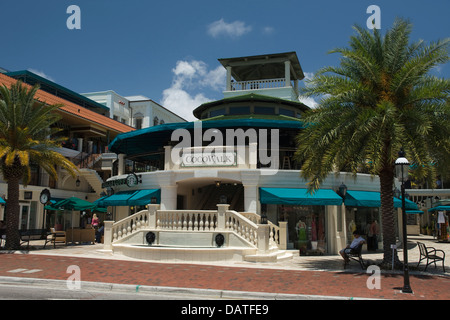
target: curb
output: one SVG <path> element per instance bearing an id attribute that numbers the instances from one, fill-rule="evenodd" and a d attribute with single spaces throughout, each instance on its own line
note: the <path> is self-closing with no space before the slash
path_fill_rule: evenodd
<path id="1" fill-rule="evenodd" d="M 310 295 L 289 294 L 254 292 L 238 291 L 207 289 L 172 287 L 167 287 L 139 285 L 106 283 L 101 282 L 81 281 L 81 289 L 70 289 L 66 280 L 43 279 L 0 276 L 0 284 L 7 284 L 11 285 L 18 284 L 24 284 L 34 286 L 50 286 L 68 290 L 98 291 L 102 291 L 143 294 L 165 294 L 198 297 L 201 301 L 201 297 L 213 300 L 229 300 L 233 299 L 250 300 L 381 300 L 377 299 L 350 297 L 332 296 Z M 195 300 L 191 297 L 186 297 L 186 300 Z"/>

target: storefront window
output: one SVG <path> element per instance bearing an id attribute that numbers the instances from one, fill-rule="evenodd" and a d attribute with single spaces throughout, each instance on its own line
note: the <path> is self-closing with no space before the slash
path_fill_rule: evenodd
<path id="1" fill-rule="evenodd" d="M 376 251 L 378 248 L 378 244 L 381 240 L 380 223 L 380 217 L 379 208 L 361 207 L 346 207 L 346 220 L 347 242 L 350 243 L 353 241 L 353 231 L 358 230 L 366 241 L 368 250 L 371 251 Z"/>
<path id="2" fill-rule="evenodd" d="M 309 255 L 322 254 L 326 253 L 326 249 L 325 214 L 325 206 L 297 206 L 279 205 L 280 221 L 288 221 L 288 226 L 289 242 L 293 244 L 294 248 L 300 250 L 300 255 Z"/>

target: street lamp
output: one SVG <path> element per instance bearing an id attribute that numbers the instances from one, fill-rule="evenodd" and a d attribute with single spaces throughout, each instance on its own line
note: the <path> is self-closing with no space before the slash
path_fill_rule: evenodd
<path id="1" fill-rule="evenodd" d="M 347 186 L 342 182 L 343 183 L 339 186 L 338 190 L 338 194 L 344 199 L 345 199 L 347 191 Z"/>
<path id="2" fill-rule="evenodd" d="M 409 161 L 405 157 L 405 153 L 402 148 L 398 153 L 399 157 L 395 160 L 396 174 L 398 179 L 401 183 L 401 190 L 402 212 L 402 218 L 403 240 L 403 244 L 404 264 L 403 268 L 404 274 L 404 285 L 402 289 L 402 293 L 412 293 L 412 290 L 410 286 L 408 266 L 407 240 L 406 218 L 405 199 L 405 183 L 408 179 L 408 175 Z"/>

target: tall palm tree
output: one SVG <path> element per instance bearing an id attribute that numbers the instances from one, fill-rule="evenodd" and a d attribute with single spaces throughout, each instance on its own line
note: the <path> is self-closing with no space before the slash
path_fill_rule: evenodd
<path id="1" fill-rule="evenodd" d="M 39 86 L 34 86 L 29 89 L 19 81 L 8 88 L 4 85 L 0 86 L 0 169 L 4 179 L 7 183 L 6 228 L 6 248 L 12 250 L 20 248 L 19 227 L 19 187 L 21 182 L 26 186 L 30 179 L 30 163 L 37 164 L 57 180 L 57 173 L 55 169 L 55 165 L 61 166 L 74 176 L 77 169 L 74 164 L 54 150 L 61 146 L 61 139 L 52 139 L 52 135 L 60 129 L 50 127 L 60 118 L 54 111 L 61 106 L 55 105 L 51 106 L 36 101 L 35 96 Z"/>
<path id="2" fill-rule="evenodd" d="M 356 173 L 362 171 L 380 176 L 381 210 L 383 237 L 384 263 L 389 264 L 392 258 L 391 244 L 395 243 L 393 192 L 395 166 L 394 163 L 401 148 L 406 152 L 407 158 L 415 164 L 416 175 L 420 177 L 435 176 L 436 170 L 432 163 L 438 161 L 450 161 L 450 106 L 449 101 L 450 81 L 430 75 L 430 70 L 449 61 L 449 39 L 426 44 L 422 41 L 410 43 L 411 22 L 397 18 L 393 26 L 383 37 L 378 30 L 370 31 L 355 25 L 356 34 L 350 38 L 349 47 L 335 49 L 330 52 L 342 55 L 339 67 L 326 67 L 318 71 L 301 92 L 305 96 L 319 96 L 320 106 L 316 109 L 312 109 L 304 118 L 307 127 L 297 137 L 298 149 L 295 155 L 296 159 L 302 163 L 302 176 L 307 179 L 311 191 L 316 190 L 329 173 L 337 170 Z M 400 261 L 395 253 L 396 264 Z"/>

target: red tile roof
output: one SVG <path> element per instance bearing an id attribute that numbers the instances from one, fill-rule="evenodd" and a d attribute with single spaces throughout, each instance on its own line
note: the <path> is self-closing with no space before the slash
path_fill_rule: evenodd
<path id="1" fill-rule="evenodd" d="M 102 115 L 78 105 L 46 92 L 42 90 L 38 90 L 35 96 L 38 101 L 46 103 L 50 105 L 59 104 L 63 105 L 58 109 L 63 112 L 92 122 L 100 126 L 119 133 L 134 131 L 136 129 L 127 125 Z M 13 84 L 18 81 L 15 79 L 0 73 L 0 84 L 4 84 L 9 88 Z M 25 86 L 30 87 L 28 84 L 24 84 Z"/>

